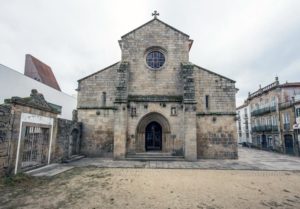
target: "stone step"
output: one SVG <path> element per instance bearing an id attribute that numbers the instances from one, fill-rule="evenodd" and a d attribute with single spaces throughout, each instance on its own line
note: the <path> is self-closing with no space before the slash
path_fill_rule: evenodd
<path id="1" fill-rule="evenodd" d="M 58 163 L 55 163 L 47 165 L 34 169 L 24 172 L 26 174 L 34 176 L 36 174 L 42 172 L 46 172 L 54 169 L 60 165 Z"/>
<path id="2" fill-rule="evenodd" d="M 155 152 L 157 153 L 152 152 L 149 152 L 145 153 L 141 153 L 131 154 L 127 154 L 126 159 L 127 160 L 144 161 L 180 161 L 184 160 L 184 157 L 182 156 L 172 156 L 172 154 L 170 153 L 161 153 Z"/>
<path id="3" fill-rule="evenodd" d="M 30 171 L 24 172 L 29 175 L 38 177 L 41 176 L 45 176 L 49 177 L 54 176 L 58 174 L 62 173 L 73 168 L 73 166 L 66 166 L 61 164 L 53 163 L 55 164 L 51 164 L 40 168 L 38 168 Z"/>
<path id="4" fill-rule="evenodd" d="M 169 156 L 174 157 L 172 156 L 178 157 L 174 155 L 171 154 L 173 153 L 167 152 L 141 152 L 139 153 L 129 153 L 126 155 L 135 156 Z"/>
<path id="5" fill-rule="evenodd" d="M 130 157 L 126 157 L 125 160 L 132 161 L 144 161 L 142 162 L 147 161 L 184 161 L 184 158 L 182 157 L 173 157 L 157 158 L 152 158 L 150 157 L 146 158 Z"/>
<path id="6" fill-rule="evenodd" d="M 68 159 L 66 159 L 62 162 L 67 163 L 68 163 L 79 160 L 83 158 L 85 158 L 85 156 L 83 155 L 73 155 Z"/>
<path id="7" fill-rule="evenodd" d="M 143 156 L 173 156 L 172 153 L 168 152 L 140 152 L 142 153 L 128 154 L 128 155 Z"/>

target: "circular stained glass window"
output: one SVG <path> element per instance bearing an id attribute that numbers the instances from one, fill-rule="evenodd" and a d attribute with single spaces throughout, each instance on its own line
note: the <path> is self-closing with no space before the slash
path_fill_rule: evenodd
<path id="1" fill-rule="evenodd" d="M 164 65 L 165 61 L 165 57 L 163 53 L 159 51 L 151 51 L 147 54 L 146 59 L 146 61 L 148 66 L 154 69 L 158 69 L 162 67 Z"/>

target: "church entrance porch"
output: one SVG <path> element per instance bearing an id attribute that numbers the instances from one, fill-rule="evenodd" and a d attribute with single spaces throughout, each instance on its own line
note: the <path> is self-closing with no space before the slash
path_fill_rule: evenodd
<path id="1" fill-rule="evenodd" d="M 157 112 L 151 112 L 146 114 L 139 119 L 136 124 L 135 135 L 134 143 L 130 143 L 131 147 L 127 146 L 126 160 L 145 161 L 179 161 L 184 160 L 183 149 L 183 143 L 179 136 L 177 140 L 176 135 L 179 132 L 171 132 L 171 125 L 176 126 L 168 116 L 167 117 L 161 113 Z"/>
<path id="2" fill-rule="evenodd" d="M 136 129 L 135 149 L 135 153 L 142 153 L 150 151 L 163 152 L 167 152 L 171 153 L 173 149 L 171 148 L 173 148 L 170 143 L 172 141 L 169 121 L 161 114 L 156 112 L 151 112 L 142 117 L 139 122 Z"/>

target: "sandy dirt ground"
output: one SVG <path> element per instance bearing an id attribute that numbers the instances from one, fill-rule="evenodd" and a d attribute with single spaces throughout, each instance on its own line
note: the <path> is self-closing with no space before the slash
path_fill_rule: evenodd
<path id="1" fill-rule="evenodd" d="M 164 209 L 187 208 L 202 208 L 210 209 L 217 208 L 240 209 L 253 208 L 257 209 L 262 208 L 300 208 L 300 172 L 274 171 L 230 171 L 196 170 L 158 169 L 109 169 L 93 168 L 76 168 L 51 178 L 30 178 L 17 182 L 13 185 L 0 184 L 0 208 L 91 208 L 122 208 L 139 209 L 160 208 Z"/>

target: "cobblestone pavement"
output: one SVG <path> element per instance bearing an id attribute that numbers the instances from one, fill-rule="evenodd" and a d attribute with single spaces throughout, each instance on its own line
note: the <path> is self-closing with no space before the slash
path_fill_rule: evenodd
<path id="1" fill-rule="evenodd" d="M 68 164 L 68 166 L 81 167 L 88 166 L 92 166 L 108 168 L 152 168 L 175 169 L 181 168 L 186 169 L 199 169 L 242 170 L 281 170 L 300 171 L 300 158 L 271 152 L 239 147 L 239 160 L 199 160 L 195 162 L 177 161 L 145 161 L 147 162 L 139 161 L 115 161 L 110 159 L 100 158 L 85 158 Z"/>

